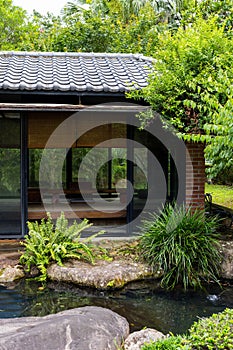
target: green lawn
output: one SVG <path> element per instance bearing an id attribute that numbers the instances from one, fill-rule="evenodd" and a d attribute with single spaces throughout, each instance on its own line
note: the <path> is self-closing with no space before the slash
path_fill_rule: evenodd
<path id="1" fill-rule="evenodd" d="M 206 184 L 205 187 L 205 193 L 210 193 L 212 194 L 213 202 L 214 203 L 225 206 L 229 208 L 233 209 L 233 186 L 215 185 L 210 184 Z"/>

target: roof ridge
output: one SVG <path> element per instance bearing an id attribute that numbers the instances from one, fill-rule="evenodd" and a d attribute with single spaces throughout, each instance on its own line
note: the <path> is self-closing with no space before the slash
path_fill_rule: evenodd
<path id="1" fill-rule="evenodd" d="M 10 50 L 12 51 L 0 51 L 0 56 L 21 56 L 52 57 L 84 57 L 104 57 L 115 58 L 113 57 L 119 58 L 130 57 L 139 60 L 153 61 L 153 57 L 146 56 L 140 53 L 121 53 L 91 52 L 68 52 L 42 51 L 16 51 Z"/>

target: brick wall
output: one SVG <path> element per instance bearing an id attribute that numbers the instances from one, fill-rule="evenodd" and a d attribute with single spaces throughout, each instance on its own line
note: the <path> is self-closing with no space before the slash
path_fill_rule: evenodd
<path id="1" fill-rule="evenodd" d="M 195 210 L 195 208 L 199 208 L 204 209 L 205 177 L 205 170 L 204 149 L 204 145 L 199 143 L 187 143 L 186 146 L 187 150 L 186 155 L 186 206 L 192 206 Z"/>

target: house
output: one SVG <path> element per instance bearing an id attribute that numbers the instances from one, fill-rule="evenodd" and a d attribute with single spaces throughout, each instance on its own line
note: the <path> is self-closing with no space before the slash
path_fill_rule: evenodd
<path id="1" fill-rule="evenodd" d="M 26 224 L 27 220 L 41 220 L 49 211 L 54 219 L 63 211 L 70 220 L 87 218 L 97 226 L 120 227 L 130 233 L 137 226 L 144 214 L 158 209 L 168 201 L 174 201 L 190 203 L 195 207 L 203 206 L 204 198 L 204 161 L 202 145 L 191 144 L 185 145 L 168 128 L 164 128 L 159 117 L 155 116 L 154 121 L 144 130 L 140 130 L 139 112 L 146 113 L 148 106 L 142 101 L 133 101 L 126 98 L 126 92 L 133 88 L 140 89 L 147 85 L 148 74 L 152 68 L 152 60 L 141 55 L 127 54 L 12 52 L 0 52 L 0 238 L 21 238 L 27 231 Z"/>

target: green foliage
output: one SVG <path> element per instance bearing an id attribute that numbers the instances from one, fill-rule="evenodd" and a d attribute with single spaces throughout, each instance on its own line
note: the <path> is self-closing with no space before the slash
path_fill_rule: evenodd
<path id="1" fill-rule="evenodd" d="M 182 284 L 185 290 L 189 287 L 200 288 L 203 286 L 203 282 L 207 282 L 210 280 L 218 281 L 217 277 L 220 270 L 221 256 L 218 249 L 218 243 L 216 231 L 218 224 L 217 218 L 206 218 L 204 212 L 200 210 L 192 211 L 190 207 L 188 210 L 182 207 L 168 205 L 165 209 L 158 214 L 153 214 L 150 219 L 144 220 L 142 226 L 142 234 L 140 242 L 141 253 L 145 260 L 153 267 L 163 269 L 164 273 L 161 283 L 162 286 L 168 289 L 172 289 L 178 284 Z"/>
<path id="2" fill-rule="evenodd" d="M 168 30 L 159 35 L 158 43 L 154 51 L 155 62 L 154 71 L 151 75 L 148 86 L 143 89 L 132 92 L 128 97 L 142 98 L 148 102 L 156 112 L 160 113 L 163 118 L 174 126 L 180 132 L 180 136 L 187 141 L 203 141 L 210 144 L 206 150 L 207 159 L 214 160 L 214 165 L 211 169 L 216 174 L 225 167 L 231 165 L 233 156 L 233 123 L 232 119 L 233 103 L 233 70 L 232 66 L 233 40 L 227 33 L 224 25 L 219 26 L 218 19 L 214 16 L 204 20 L 201 15 L 196 17 L 194 22 L 185 28 L 181 27 L 174 33 Z"/>
<path id="3" fill-rule="evenodd" d="M 214 178 L 213 177 L 213 182 L 219 184 L 230 186 L 233 186 L 233 163 L 229 168 L 225 169 L 219 174 Z M 233 198 L 232 199 L 233 201 Z"/>
<path id="4" fill-rule="evenodd" d="M 0 50 L 13 50 L 18 49 L 18 45 L 23 39 L 25 34 L 26 18 L 26 11 L 19 7 L 13 5 L 12 0 L 0 0 Z"/>
<path id="5" fill-rule="evenodd" d="M 148 55 L 157 42 L 157 31 L 155 27 L 158 17 L 153 11 L 148 2 L 140 11 L 137 16 L 133 14 L 128 18 L 127 23 L 123 20 L 123 16 L 120 16 L 115 7 L 109 8 L 110 4 L 106 4 L 107 8 L 97 7 L 98 9 L 91 7 L 88 9 L 77 11 L 76 7 L 70 7 L 68 12 L 65 11 L 64 22 L 57 30 L 52 40 L 52 47 L 54 51 L 72 51 L 95 52 L 119 52 L 134 53 L 143 52 Z"/>
<path id="6" fill-rule="evenodd" d="M 233 348 L 233 309 L 225 309 L 222 313 L 214 314 L 210 317 L 201 319 L 193 324 L 189 331 L 188 335 L 180 336 L 173 336 L 166 339 L 143 346 L 141 350 L 170 350 L 174 349 L 181 350 L 222 350 L 229 350 Z"/>
<path id="7" fill-rule="evenodd" d="M 224 24 L 226 30 L 228 35 L 232 35 L 233 21 L 233 5 L 232 0 L 225 0 L 217 1 L 209 0 L 205 0 L 200 2 L 199 7 L 202 14 L 205 19 L 212 15 L 215 15 L 220 26 Z"/>
<path id="8" fill-rule="evenodd" d="M 54 51 L 54 43 L 55 42 L 61 27 L 62 26 L 60 17 L 53 16 L 52 14 L 48 14 L 43 16 L 38 12 L 34 11 L 33 15 L 28 18 L 27 24 L 25 27 L 25 34 L 23 39 L 19 43 L 19 49 L 25 51 L 25 50 L 30 51 Z"/>
<path id="9" fill-rule="evenodd" d="M 210 318 L 205 318 L 201 319 L 193 324 L 189 331 L 188 342 L 194 349 L 207 349 L 212 350 L 216 349 L 221 350 L 219 349 L 229 350 L 233 348 L 233 309 L 226 309 L 221 313 L 217 314 L 213 314 Z"/>
<path id="10" fill-rule="evenodd" d="M 14 12 L 14 17 L 10 18 L 10 22 L 17 19 L 16 32 L 13 25 L 10 31 L 11 35 L 10 41 L 4 40 L 8 49 L 15 42 L 19 50 L 50 51 L 73 51 L 96 52 L 124 52 L 143 53 L 147 55 L 152 54 L 157 43 L 158 32 L 162 30 L 167 26 L 167 22 L 175 21 L 176 12 L 187 7 L 186 0 L 176 2 L 140 0 L 118 0 L 104 1 L 106 0 L 81 1 L 77 1 L 68 2 L 61 14 L 62 18 L 48 14 L 44 16 L 34 10 L 34 15 L 26 17 L 26 12 L 19 7 L 16 14 L 16 7 L 10 9 Z M 9 21 L 9 17 L 10 13 L 6 7 L 6 11 L 2 15 L 3 21 Z M 17 34 L 17 40 L 12 37 Z M 9 5 L 12 0 L 7 0 Z"/>
<path id="11" fill-rule="evenodd" d="M 56 38 L 54 38 L 53 42 L 53 46 L 55 51 L 66 51 L 99 52 L 103 52 L 107 51 L 112 39 L 112 35 L 114 35 L 112 27 L 112 23 L 110 19 L 103 19 L 99 16 L 93 16 L 90 11 L 85 11 L 82 18 L 79 17 L 75 20 L 72 16 L 72 26 L 69 22 L 58 30 Z"/>
<path id="12" fill-rule="evenodd" d="M 180 28 L 174 36 L 169 30 L 159 36 L 159 43 L 155 51 L 154 55 L 156 59 L 154 67 L 155 69 L 150 78 L 149 85 L 145 88 L 132 94 L 134 97 L 142 97 L 146 99 L 154 109 L 181 131 L 185 133 L 197 133 L 203 130 L 204 125 L 210 116 L 209 114 L 210 104 L 213 109 L 218 108 L 218 94 L 215 98 L 216 92 L 215 80 L 220 78 L 216 65 L 220 67 L 225 62 L 220 60 L 228 51 L 232 52 L 231 43 L 224 35 L 223 30 L 219 30 L 215 18 L 205 21 L 199 18 L 194 25 L 187 29 Z M 221 95 L 222 99 L 227 97 Z M 229 55 L 226 61 L 230 59 Z"/>
<path id="13" fill-rule="evenodd" d="M 1 148 L 3 149 L 0 149 L 0 190 L 2 194 L 9 195 L 17 196 L 19 199 L 20 195 L 20 149 L 15 149 L 11 148 L 5 149 Z M 14 176 L 11 175 L 14 174 Z"/>
<path id="14" fill-rule="evenodd" d="M 35 222 L 28 222 L 29 233 L 25 237 L 25 241 L 22 243 L 25 247 L 25 251 L 20 258 L 21 263 L 26 266 L 27 271 L 30 271 L 33 266 L 36 266 L 39 270 L 41 275 L 39 279 L 42 281 L 47 279 L 47 267 L 53 262 L 57 262 L 61 267 L 64 260 L 68 258 L 72 258 L 85 260 L 94 263 L 94 257 L 92 247 L 87 243 L 96 236 L 96 235 L 80 240 L 80 233 L 92 225 L 85 219 L 80 223 L 75 222 L 70 226 L 68 226 L 68 221 L 62 212 L 61 215 L 56 221 L 55 227 L 52 221 L 51 215 L 47 213 L 48 219 L 42 219 L 41 223 Z M 103 233 L 101 230 L 97 235 Z"/>
<path id="15" fill-rule="evenodd" d="M 147 344 L 142 347 L 142 350 L 183 350 L 190 349 L 190 347 L 183 345 L 184 342 L 182 337 L 180 336 L 172 336 L 162 340 L 159 340 L 150 344 Z"/>

